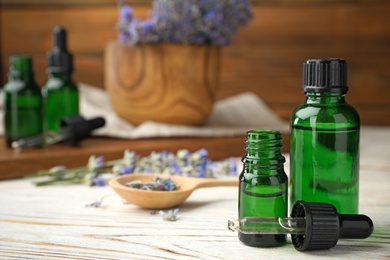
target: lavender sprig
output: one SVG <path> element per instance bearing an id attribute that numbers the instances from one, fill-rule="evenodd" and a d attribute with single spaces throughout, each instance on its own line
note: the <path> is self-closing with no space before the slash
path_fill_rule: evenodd
<path id="1" fill-rule="evenodd" d="M 83 183 L 92 186 L 104 186 L 113 178 L 119 175 L 138 173 L 163 173 L 167 175 L 176 175 L 189 177 L 216 178 L 217 175 L 237 175 L 237 169 L 236 161 L 233 157 L 216 163 L 208 159 L 208 151 L 205 149 L 201 149 L 192 153 L 185 149 L 181 149 L 175 154 L 167 151 L 157 152 L 153 152 L 148 156 L 141 157 L 133 151 L 128 150 L 124 151 L 123 158 L 105 162 L 102 156 L 91 155 L 85 167 L 80 167 L 69 169 L 62 165 L 54 167 L 48 170 L 40 171 L 33 176 L 36 177 L 46 177 L 46 180 L 35 182 L 37 186 L 68 183 Z"/>

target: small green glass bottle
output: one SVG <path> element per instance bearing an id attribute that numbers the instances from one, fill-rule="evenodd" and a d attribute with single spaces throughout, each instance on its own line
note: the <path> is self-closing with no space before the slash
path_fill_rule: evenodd
<path id="1" fill-rule="evenodd" d="M 290 171 L 291 175 L 291 205 L 300 200 L 311 202 L 323 202 L 333 204 L 341 214 L 358 214 L 359 151 L 359 139 L 360 119 L 357 111 L 345 102 L 345 96 L 348 90 L 347 83 L 347 65 L 345 60 L 337 59 L 316 59 L 305 61 L 303 69 L 303 90 L 306 95 L 306 102 L 295 110 L 291 119 Z"/>
<path id="2" fill-rule="evenodd" d="M 42 132 L 42 102 L 40 89 L 35 81 L 32 66 L 32 60 L 30 56 L 20 55 L 10 56 L 10 64 L 9 79 L 4 88 L 4 126 L 5 130 L 6 144 L 8 147 L 12 147 L 12 142 L 27 137 L 43 133 Z"/>
<path id="3" fill-rule="evenodd" d="M 287 194 L 287 177 L 284 171 L 284 166 L 285 158 L 281 155 L 282 137 L 278 131 L 268 130 L 253 130 L 247 132 L 246 147 L 245 145 L 246 155 L 242 158 L 243 166 L 243 170 L 239 177 L 240 184 L 239 187 L 239 219 L 254 217 L 286 217 L 288 201 Z M 271 247 L 283 245 L 286 241 L 286 234 L 272 234 L 272 228 L 271 232 L 264 235 L 260 234 L 246 234 L 239 232 L 238 236 L 240 241 L 249 246 L 258 247 Z M 252 227 L 250 228 L 260 230 L 266 230 L 268 226 Z M 243 231 L 247 227 L 240 227 Z M 242 223 L 239 225 L 246 225 Z"/>
<path id="4" fill-rule="evenodd" d="M 73 59 L 71 54 L 67 51 L 66 42 L 66 31 L 61 27 L 56 27 L 53 32 L 54 47 L 52 51 L 48 53 L 48 66 L 47 71 L 49 75 L 48 80 L 42 89 L 43 103 L 44 127 L 44 131 L 50 131 L 59 132 L 61 119 L 68 117 L 74 116 L 79 114 L 79 93 L 76 85 L 72 79 L 71 73 L 73 72 Z"/>

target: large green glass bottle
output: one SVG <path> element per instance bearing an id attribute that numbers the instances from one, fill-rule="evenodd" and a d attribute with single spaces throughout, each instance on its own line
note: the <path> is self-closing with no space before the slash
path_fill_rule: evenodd
<path id="1" fill-rule="evenodd" d="M 307 97 L 306 102 L 295 110 L 291 119 L 290 171 L 291 177 L 291 206 L 298 200 L 302 200 L 310 202 L 326 202 L 334 205 L 341 214 L 358 214 L 359 151 L 359 139 L 360 119 L 357 111 L 345 102 L 345 95 L 348 91 L 347 82 L 347 65 L 345 60 L 337 59 L 320 59 L 318 60 L 308 60 L 304 63 L 303 84 L 303 90 Z"/>
<path id="2" fill-rule="evenodd" d="M 45 131 L 50 131 L 59 132 L 61 119 L 68 117 L 74 116 L 79 114 L 79 94 L 78 89 L 71 76 L 73 69 L 73 59 L 71 54 L 67 51 L 66 44 L 66 31 L 61 27 L 56 27 L 53 32 L 54 47 L 52 51 L 48 53 L 48 66 L 47 71 L 49 75 L 48 80 L 42 89 L 43 102 L 44 128 Z"/>
<path id="3" fill-rule="evenodd" d="M 13 141 L 42 133 L 42 102 L 40 89 L 34 79 L 32 67 L 32 60 L 30 56 L 19 55 L 17 56 L 10 56 L 10 62 L 9 79 L 4 88 L 4 123 L 6 142 L 7 146 L 11 147 Z"/>
<path id="4" fill-rule="evenodd" d="M 246 147 L 245 145 L 246 154 L 243 158 L 243 170 L 239 178 L 240 183 L 239 188 L 239 219 L 251 217 L 286 217 L 288 200 L 287 195 L 287 177 L 284 171 L 284 166 L 285 158 L 281 155 L 282 137 L 279 132 L 270 130 L 253 130 L 247 132 Z M 286 234 L 275 234 L 269 233 L 265 235 L 257 234 L 247 234 L 239 233 L 239 239 L 245 244 L 249 246 L 260 247 L 270 247 L 282 245 L 286 242 Z M 266 230 L 268 226 L 253 227 L 252 225 L 251 229 Z M 246 227 L 240 227 L 244 230 Z M 268 228 L 273 230 L 271 226 Z"/>

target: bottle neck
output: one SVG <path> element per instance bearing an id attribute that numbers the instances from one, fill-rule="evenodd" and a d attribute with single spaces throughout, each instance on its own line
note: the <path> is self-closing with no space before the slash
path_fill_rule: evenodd
<path id="1" fill-rule="evenodd" d="M 330 104 L 341 104 L 345 103 L 345 93 L 339 92 L 325 92 L 321 93 L 311 92 L 307 92 L 306 95 L 307 98 L 306 101 L 307 104 L 325 104 L 323 105 Z"/>
<path id="2" fill-rule="evenodd" d="M 285 161 L 285 159 L 281 152 L 282 142 L 282 137 L 280 133 L 276 131 L 268 130 L 252 130 L 247 133 L 247 138 L 245 142 L 246 143 L 245 147 L 246 153 L 242 160 L 245 173 L 250 171 L 258 174 L 271 174 L 272 171 L 277 171 L 283 169 L 283 165 Z"/>
<path id="3" fill-rule="evenodd" d="M 16 57 L 11 57 L 10 66 L 8 77 L 10 81 L 16 80 L 20 80 L 26 82 L 34 82 L 34 74 L 32 68 L 32 61 L 30 57 L 26 56 L 14 56 Z"/>
<path id="4" fill-rule="evenodd" d="M 22 79 L 26 81 L 27 82 L 33 82 L 35 81 L 34 77 L 34 73 L 32 72 L 30 72 L 22 75 Z"/>

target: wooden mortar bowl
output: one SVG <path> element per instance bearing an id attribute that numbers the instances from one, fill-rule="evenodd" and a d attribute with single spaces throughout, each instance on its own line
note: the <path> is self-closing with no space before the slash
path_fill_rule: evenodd
<path id="1" fill-rule="evenodd" d="M 139 125 L 146 121 L 153 121 L 172 124 L 193 125 L 201 125 L 205 123 L 210 113 L 215 100 L 215 94 L 219 84 L 220 68 L 220 47 L 205 45 L 173 44 L 165 43 L 147 44 L 131 46 L 115 41 L 108 44 L 105 51 L 105 87 L 108 92 L 109 98 L 113 108 L 118 115 L 134 125 Z"/>

